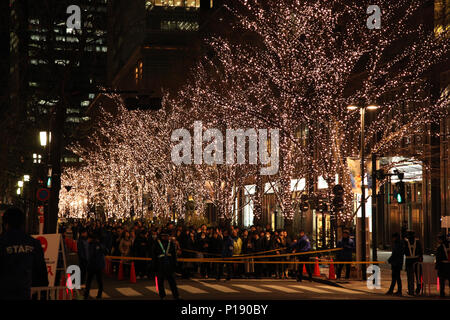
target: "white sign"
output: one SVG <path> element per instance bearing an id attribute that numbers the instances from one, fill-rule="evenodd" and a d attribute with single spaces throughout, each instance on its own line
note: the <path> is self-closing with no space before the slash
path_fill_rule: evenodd
<path id="1" fill-rule="evenodd" d="M 441 219 L 441 228 L 450 228 L 450 216 L 442 216 Z"/>
<path id="2" fill-rule="evenodd" d="M 55 281 L 56 271 L 58 259 L 58 253 L 61 242 L 61 234 L 43 234 L 41 235 L 33 235 L 33 237 L 40 241 L 44 252 L 44 256 L 47 267 L 49 287 L 53 287 L 55 285 Z"/>

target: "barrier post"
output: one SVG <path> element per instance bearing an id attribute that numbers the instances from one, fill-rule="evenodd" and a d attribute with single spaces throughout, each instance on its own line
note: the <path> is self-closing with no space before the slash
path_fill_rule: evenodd
<path id="1" fill-rule="evenodd" d="M 119 267 L 118 276 L 118 280 L 123 280 L 123 260 L 121 259 Z"/>

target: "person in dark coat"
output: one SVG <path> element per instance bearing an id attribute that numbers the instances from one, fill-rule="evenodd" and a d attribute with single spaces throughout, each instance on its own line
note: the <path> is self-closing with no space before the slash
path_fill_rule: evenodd
<path id="1" fill-rule="evenodd" d="M 106 249 L 100 241 L 100 234 L 90 234 L 88 237 L 88 244 L 89 242 L 88 250 L 89 258 L 88 256 L 87 275 L 86 286 L 84 296 L 85 299 L 88 299 L 92 281 L 95 275 L 97 281 L 98 287 L 97 299 L 101 299 L 103 290 L 103 284 L 102 271 L 105 267 L 105 255 Z"/>
<path id="2" fill-rule="evenodd" d="M 19 208 L 10 208 L 5 211 L 2 220 L 2 228 L 3 232 L 0 238 L 0 300 L 27 300 L 31 299 L 31 287 L 45 287 L 49 285 L 48 281 L 47 268 L 44 257 L 44 253 L 40 241 L 24 233 L 25 215 Z"/>
<path id="3" fill-rule="evenodd" d="M 156 229 L 151 229 L 149 238 L 147 240 L 147 256 L 151 258 L 152 254 L 154 247 L 158 245 L 158 235 Z M 154 271 L 154 262 L 153 260 L 149 261 L 149 262 L 147 266 L 147 275 L 149 279 L 154 279 L 155 275 L 153 269 Z"/>
<path id="4" fill-rule="evenodd" d="M 209 245 L 209 240 L 207 234 L 203 232 L 201 232 L 199 237 L 198 237 L 196 245 L 197 247 L 197 251 L 201 252 L 200 257 L 207 258 L 208 249 Z M 202 262 L 204 263 L 200 263 L 200 273 L 202 277 L 207 278 L 210 273 L 209 267 L 209 263 L 207 262 Z"/>
<path id="5" fill-rule="evenodd" d="M 420 293 L 421 289 L 421 283 L 420 272 L 419 268 L 418 263 L 423 261 L 423 249 L 421 244 L 419 240 L 415 236 L 415 232 L 410 230 L 407 232 L 407 236 L 404 240 L 405 266 L 407 274 L 408 284 L 408 295 L 414 296 Z M 414 284 L 415 280 L 417 283 L 416 290 L 414 293 Z"/>
<path id="6" fill-rule="evenodd" d="M 147 240 L 142 232 L 143 231 L 139 231 L 137 232 L 136 233 L 136 238 L 133 245 L 133 254 L 135 257 L 146 258 L 147 256 Z M 136 266 L 136 275 L 138 279 L 145 276 L 146 272 L 146 261 L 144 260 L 137 260 L 135 264 Z"/>
<path id="7" fill-rule="evenodd" d="M 222 258 L 228 258 L 233 256 L 234 242 L 229 233 L 229 230 L 225 229 L 223 232 L 223 241 Z M 233 264 L 231 263 L 225 263 L 225 267 L 227 271 L 227 275 L 226 280 L 230 280 L 232 278 Z M 223 275 L 224 268 L 224 264 L 220 262 L 219 267 L 219 274 L 216 280 L 220 280 L 220 279 Z"/>
<path id="8" fill-rule="evenodd" d="M 445 298 L 445 287 L 446 281 L 449 281 L 449 287 L 450 285 L 450 248 L 448 240 L 446 238 L 445 234 L 438 236 L 438 241 L 439 245 L 436 252 L 436 268 L 438 272 L 438 276 L 440 281 L 440 287 L 439 289 L 440 293 L 440 297 Z"/>
<path id="9" fill-rule="evenodd" d="M 355 244 L 354 240 L 349 237 L 350 235 L 348 230 L 344 230 L 342 240 L 338 241 L 337 248 L 342 248 L 342 250 L 338 251 L 336 258 L 337 261 L 348 262 L 352 261 L 352 255 L 355 249 Z M 340 279 L 342 271 L 344 264 L 337 264 L 337 279 Z M 349 279 L 350 275 L 350 271 L 351 265 L 348 263 L 345 264 L 346 270 L 345 279 Z"/>
<path id="10" fill-rule="evenodd" d="M 402 296 L 402 289 L 401 272 L 403 265 L 403 259 L 404 251 L 403 244 L 398 233 L 394 233 L 392 236 L 392 253 L 388 260 L 388 263 L 391 264 L 392 274 L 392 279 L 390 287 L 386 294 L 391 295 L 393 294 L 398 296 Z M 397 283 L 397 292 L 394 293 L 394 288 Z"/>
<path id="11" fill-rule="evenodd" d="M 160 235 L 160 239 L 157 240 L 157 245 L 153 247 L 152 258 L 154 262 L 154 270 L 157 275 L 157 286 L 160 298 L 164 299 L 166 295 L 164 285 L 164 280 L 168 280 L 174 299 L 179 300 L 179 295 L 175 279 L 175 272 L 177 260 L 176 253 L 176 246 L 174 241 L 169 240 L 169 230 L 163 230 Z"/>
<path id="12" fill-rule="evenodd" d="M 223 240 L 219 233 L 215 231 L 210 241 L 210 244 L 208 248 L 210 253 L 212 257 L 216 258 L 220 256 L 222 254 L 223 248 Z M 215 278 L 219 280 L 220 276 L 219 267 L 219 263 L 212 263 L 212 267 Z"/>
<path id="13" fill-rule="evenodd" d="M 82 229 L 84 230 L 81 230 L 81 235 L 78 240 L 77 243 L 77 250 L 81 275 L 81 284 L 85 284 L 87 275 L 87 268 L 89 255 L 88 250 L 89 246 L 88 239 L 88 233 L 86 229 Z"/>
<path id="14" fill-rule="evenodd" d="M 259 233 L 261 234 L 255 233 L 254 238 L 254 252 L 256 256 L 261 252 L 265 251 L 265 237 L 264 239 L 265 234 L 263 230 Z M 260 263 L 255 263 L 255 277 L 258 279 L 262 276 L 265 270 L 264 265 Z M 255 261 L 259 261 L 262 259 L 255 259 Z"/>
<path id="15" fill-rule="evenodd" d="M 311 251 L 311 245 L 309 239 L 303 230 L 301 230 L 299 234 L 299 238 L 297 242 L 296 242 L 291 245 L 292 251 L 292 253 L 301 253 L 299 252 L 307 253 L 305 252 Z M 303 266 L 305 265 L 309 278 L 310 281 L 312 281 L 312 271 L 310 267 L 312 265 L 308 264 L 304 264 L 300 263 L 299 265 L 298 263 L 297 281 L 302 283 L 303 275 Z M 301 262 L 305 262 L 309 261 L 310 255 L 308 254 L 302 254 L 297 256 L 297 259 Z"/>

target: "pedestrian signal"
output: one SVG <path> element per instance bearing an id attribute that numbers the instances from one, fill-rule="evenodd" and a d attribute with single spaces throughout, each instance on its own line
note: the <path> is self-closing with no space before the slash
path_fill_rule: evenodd
<path id="1" fill-rule="evenodd" d="M 394 195 L 397 202 L 397 203 L 402 204 L 400 203 L 405 203 L 405 185 L 403 181 L 401 181 L 396 183 L 396 189 Z"/>

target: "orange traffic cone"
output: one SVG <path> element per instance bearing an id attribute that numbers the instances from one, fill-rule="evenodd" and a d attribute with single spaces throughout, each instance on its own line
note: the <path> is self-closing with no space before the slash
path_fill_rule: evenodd
<path id="1" fill-rule="evenodd" d="M 303 272 L 302 270 L 303 274 L 303 275 L 307 275 L 306 265 L 304 263 L 303 265 Z"/>
<path id="2" fill-rule="evenodd" d="M 319 260 L 317 256 L 315 259 L 314 270 L 313 276 L 320 276 L 320 272 L 319 263 L 318 264 Z"/>
<path id="3" fill-rule="evenodd" d="M 132 283 L 136 283 L 136 276 L 135 271 L 134 262 L 131 263 L 130 278 L 130 282 Z"/>
<path id="4" fill-rule="evenodd" d="M 123 260 L 120 261 L 120 262 L 118 274 L 118 280 L 123 280 Z"/>
<path id="5" fill-rule="evenodd" d="M 331 280 L 336 280 L 335 268 L 334 267 L 333 259 L 331 257 L 331 262 L 329 266 L 329 275 L 328 279 Z"/>

